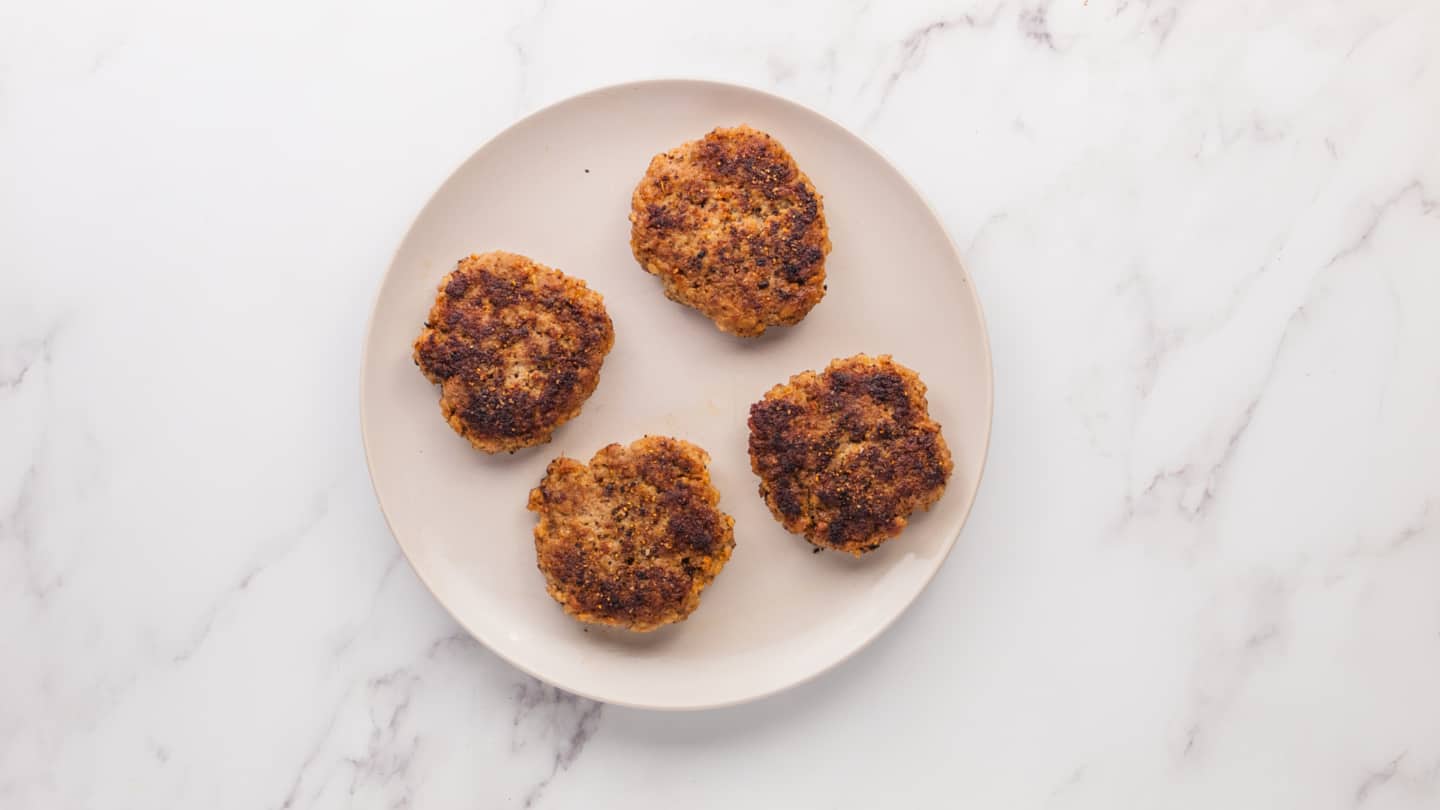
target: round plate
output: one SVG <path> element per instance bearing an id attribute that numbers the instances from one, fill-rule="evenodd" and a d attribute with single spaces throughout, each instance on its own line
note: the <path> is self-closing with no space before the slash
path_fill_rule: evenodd
<path id="1" fill-rule="evenodd" d="M 653 81 L 610 87 L 563 101 L 523 119 L 480 149 L 451 176 L 425 207 L 403 241 L 381 285 L 366 340 L 361 379 L 361 429 L 373 483 L 390 528 L 422 581 L 469 632 L 511 664 L 557 687 L 605 702 L 663 710 L 714 707 L 760 698 L 813 677 L 855 653 L 893 622 L 929 582 L 954 544 L 972 504 L 987 453 L 992 413 L 991 361 L 980 305 L 953 245 L 935 215 L 912 186 L 869 145 L 818 113 L 752 89 L 700 81 Z M 741 123 L 767 131 L 785 145 L 822 195 L 833 248 L 827 262 L 828 293 L 801 324 L 749 340 L 722 334 L 703 315 L 665 299 L 660 282 L 638 266 L 629 249 L 629 198 L 652 156 L 719 127 Z M 708 449 L 721 508 L 735 518 L 736 550 L 688 620 L 645 635 L 579 624 L 548 596 L 536 562 L 527 496 L 552 458 L 562 454 L 586 461 L 602 446 L 647 434 L 675 435 Z M 864 558 L 821 552 L 776 523 L 759 496 L 747 454 L 747 409 L 771 387 L 799 372 L 860 352 L 889 355 L 918 372 L 929 388 L 930 408 L 952 450 L 956 467 L 943 498 L 899 536 Z M 550 444 L 496 457 L 475 451 L 441 419 L 437 390 L 414 366 L 410 353 L 443 277 L 463 255 L 497 249 L 520 253 L 582 279 L 603 295 L 617 335 L 597 389 L 576 419 L 557 430 Z"/>

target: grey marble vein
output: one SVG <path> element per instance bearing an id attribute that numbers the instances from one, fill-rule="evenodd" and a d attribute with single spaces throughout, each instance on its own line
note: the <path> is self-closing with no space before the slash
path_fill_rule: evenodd
<path id="1" fill-rule="evenodd" d="M 1370 216 L 1354 238 L 1335 252 L 1325 264 L 1325 268 L 1329 268 L 1359 253 L 1369 245 L 1373 236 L 1391 213 L 1397 206 L 1413 197 L 1421 216 L 1432 216 L 1440 203 L 1428 196 L 1425 184 L 1419 180 L 1413 180 L 1374 206 Z"/>
<path id="2" fill-rule="evenodd" d="M 512 748 L 528 744 L 528 740 L 520 735 L 520 729 L 538 715 L 548 736 L 553 739 L 552 757 L 548 773 L 527 790 L 521 803 L 524 808 L 536 807 L 555 778 L 572 767 L 598 728 L 603 710 L 602 704 L 567 693 L 531 679 L 515 686 L 513 697 L 515 708 L 512 724 L 517 733 L 512 738 Z"/>
<path id="3" fill-rule="evenodd" d="M 321 489 L 292 527 L 278 532 L 274 539 L 259 545 L 274 548 L 261 559 L 251 564 L 205 611 L 194 629 L 171 657 L 172 664 L 184 664 L 199 651 L 210 637 L 217 621 L 243 599 L 256 579 L 292 555 L 329 513 L 334 484 Z"/>
<path id="4" fill-rule="evenodd" d="M 1383 769 L 1368 774 L 1356 788 L 1354 796 L 1354 805 L 1359 808 L 1370 798 L 1371 794 L 1394 779 L 1406 753 L 1402 752 L 1389 762 Z"/>
<path id="5" fill-rule="evenodd" d="M 1017 24 L 1021 33 L 1025 39 L 1051 51 L 1058 51 L 1048 23 L 1049 6 L 1045 4 L 1040 4 L 1021 9 L 1017 18 Z"/>
<path id="6" fill-rule="evenodd" d="M 541 35 L 551 0 L 536 0 L 533 11 L 520 22 L 511 27 L 505 38 L 516 57 L 516 86 L 515 105 L 518 112 L 527 112 L 531 105 L 532 77 L 535 67 L 535 56 L 534 52 L 541 40 Z"/>
<path id="7" fill-rule="evenodd" d="M 898 64 L 890 70 L 881 86 L 877 100 L 865 125 L 869 126 L 882 113 L 893 91 L 902 78 L 918 69 L 923 62 L 928 45 L 932 39 L 952 30 L 960 28 L 982 29 L 992 27 L 998 19 L 1002 5 L 996 4 L 988 16 L 983 17 L 970 13 L 931 21 L 914 30 L 899 43 Z"/>

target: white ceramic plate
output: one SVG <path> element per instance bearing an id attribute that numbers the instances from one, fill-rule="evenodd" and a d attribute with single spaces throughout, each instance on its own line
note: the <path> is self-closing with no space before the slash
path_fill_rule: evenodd
<path id="1" fill-rule="evenodd" d="M 610 87 L 566 100 L 524 119 L 484 146 L 452 175 L 424 208 L 399 248 L 379 291 L 366 341 L 361 379 L 361 427 L 373 484 L 390 528 L 423 582 L 470 633 L 518 668 L 566 690 L 611 703 L 663 709 L 711 708 L 758 698 L 804 681 L 843 661 L 890 625 L 930 581 L 954 544 L 971 507 L 986 456 L 992 415 L 992 376 L 987 336 L 977 296 L 941 223 L 913 187 L 869 145 L 816 112 L 755 90 L 700 81 L 653 81 Z M 786 146 L 823 196 L 833 249 L 827 261 L 828 293 L 801 324 L 749 340 L 727 336 L 699 314 L 664 298 L 660 283 L 634 262 L 629 245 L 629 196 L 652 156 L 718 127 L 744 122 L 770 133 Z M 568 617 L 547 594 L 535 558 L 527 495 L 553 457 L 563 454 L 587 461 L 599 447 L 650 433 L 685 438 L 709 450 L 721 507 L 735 518 L 735 552 L 688 621 L 646 634 L 584 626 Z M 914 519 L 904 534 L 861 559 L 813 548 L 775 523 L 759 496 L 747 456 L 748 406 L 790 375 L 860 352 L 890 355 L 920 373 L 956 464 L 942 501 Z M 598 388 L 577 418 L 558 430 L 550 444 L 496 457 L 476 452 L 441 419 L 437 391 L 413 365 L 410 352 L 442 278 L 464 254 L 500 249 L 521 253 L 578 277 L 603 294 L 617 334 Z"/>

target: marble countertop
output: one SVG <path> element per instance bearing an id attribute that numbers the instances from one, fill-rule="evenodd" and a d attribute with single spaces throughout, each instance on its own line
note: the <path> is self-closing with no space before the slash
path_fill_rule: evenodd
<path id="1" fill-rule="evenodd" d="M 1057 0 L 903 4 L 733 1 L 707 9 L 672 4 L 259 2 L 224 6 L 168 0 L 17 2 L 0 14 L 0 803 L 8 808 L 654 807 L 1429 808 L 1440 806 L 1440 68 L 1440 5 L 1429 1 Z M 986 307 L 994 350 L 997 413 L 987 479 L 956 551 L 916 605 L 876 644 L 818 681 L 750 706 L 681 716 L 620 709 L 561 694 L 513 670 L 458 629 L 405 565 L 375 506 L 359 444 L 356 404 L 360 341 L 373 290 L 409 220 L 452 168 L 517 116 L 592 86 L 669 74 L 743 82 L 811 105 L 868 138 L 918 182 L 960 245 Z"/>

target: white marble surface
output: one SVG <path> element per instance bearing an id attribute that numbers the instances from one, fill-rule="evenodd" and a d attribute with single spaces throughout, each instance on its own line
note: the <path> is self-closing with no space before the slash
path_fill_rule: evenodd
<path id="1" fill-rule="evenodd" d="M 1440 61 L 1440 5 L 1432 1 L 1226 0 L 986 0 L 930 5 L 725 2 L 711 8 L 558 2 L 532 4 L 6 0 L 0 12 L 0 806 L 7 808 L 600 807 L 1430 808 L 1440 806 Z M 402 562 L 374 504 L 357 440 L 356 381 L 361 332 L 374 286 L 409 219 L 451 168 L 515 117 L 584 88 L 664 74 L 736 80 L 801 100 L 867 136 L 919 182 L 961 245 L 988 310 L 997 376 L 997 418 L 988 476 L 958 549 L 916 606 L 877 644 L 817 682 L 755 705 L 679 717 L 618 709 L 560 695 L 513 670 L 459 632 Z"/>

